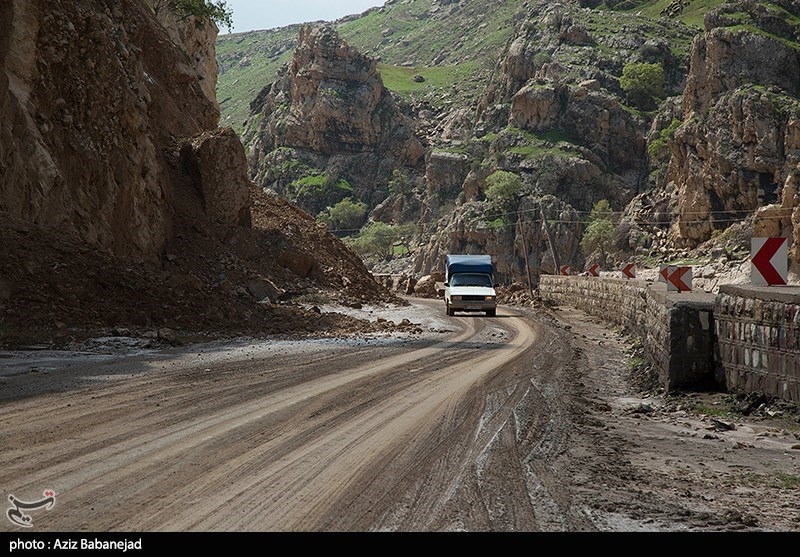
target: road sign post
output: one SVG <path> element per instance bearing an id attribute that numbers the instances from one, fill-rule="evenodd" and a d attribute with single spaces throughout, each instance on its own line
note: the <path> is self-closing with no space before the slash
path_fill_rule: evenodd
<path id="1" fill-rule="evenodd" d="M 625 265 L 622 270 L 623 274 L 628 278 L 631 279 L 635 278 L 635 264 L 631 263 L 630 263 L 626 265 Z"/>
<path id="2" fill-rule="evenodd" d="M 787 239 L 778 237 L 762 238 L 753 237 L 751 241 L 751 283 L 758 285 L 786 285 L 788 273 L 788 256 Z"/>
<path id="3" fill-rule="evenodd" d="M 687 292 L 692 290 L 692 268 L 689 266 L 668 266 L 667 269 L 666 276 L 667 290 L 670 291 Z"/>

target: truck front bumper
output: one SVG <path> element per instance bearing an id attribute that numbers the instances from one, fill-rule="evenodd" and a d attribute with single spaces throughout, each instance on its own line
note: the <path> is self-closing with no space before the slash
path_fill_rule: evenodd
<path id="1" fill-rule="evenodd" d="M 494 310 L 497 306 L 496 302 L 492 302 L 486 301 L 482 302 L 476 301 L 450 301 L 450 308 L 456 311 L 464 311 L 468 312 L 472 311 L 479 312 L 483 312 L 487 310 Z"/>

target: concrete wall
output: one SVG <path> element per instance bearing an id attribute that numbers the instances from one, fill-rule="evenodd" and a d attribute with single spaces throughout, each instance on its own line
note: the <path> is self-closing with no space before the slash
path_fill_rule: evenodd
<path id="1" fill-rule="evenodd" d="M 698 292 L 667 292 L 665 284 L 603 277 L 576 277 L 545 275 L 540 278 L 539 292 L 543 301 L 572 306 L 626 328 L 628 333 L 642 338 L 647 360 L 658 371 L 660 383 L 665 389 L 718 387 L 730 393 L 762 393 L 800 405 L 800 287 L 763 287 L 752 285 L 721 285 L 717 294 Z"/>

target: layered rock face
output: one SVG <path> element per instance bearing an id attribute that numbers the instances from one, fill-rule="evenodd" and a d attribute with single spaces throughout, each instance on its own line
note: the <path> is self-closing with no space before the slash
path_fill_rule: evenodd
<path id="1" fill-rule="evenodd" d="M 566 86 L 543 80 L 538 84 L 528 84 L 515 93 L 512 99 L 509 123 L 524 129 L 537 132 L 549 132 L 560 129 L 565 130 L 588 148 L 591 154 L 587 159 L 593 158 L 610 171 L 621 174 L 631 173 L 630 183 L 637 183 L 645 166 L 646 152 L 643 122 L 637 121 L 626 112 L 615 97 L 601 90 L 600 82 L 593 80 L 587 80 L 573 86 Z"/>
<path id="2" fill-rule="evenodd" d="M 667 174 L 667 188 L 678 190 L 679 218 L 672 234 L 679 243 L 693 247 L 759 208 L 774 206 L 756 219 L 756 234 L 793 237 L 792 260 L 798 262 L 800 208 L 796 188 L 800 159 L 800 60 L 797 29 L 787 23 L 788 17 L 800 18 L 800 6 L 796 3 L 783 3 L 784 17 L 761 2 L 728 2 L 706 16 L 704 35 L 697 37 L 693 45 L 689 77 L 683 99 L 683 122 L 670 146 L 671 157 Z M 746 21 L 747 31 L 741 28 Z"/>
<path id="3" fill-rule="evenodd" d="M 0 211 L 36 224 L 66 226 L 88 242 L 112 254 L 147 260 L 158 260 L 170 230 L 174 190 L 170 182 L 167 154 L 181 141 L 216 127 L 220 115 L 214 93 L 215 74 L 206 61 L 213 48 L 216 30 L 186 19 L 183 23 L 199 35 L 173 30 L 174 37 L 192 38 L 192 49 L 176 43 L 145 1 L 131 0 L 108 2 L 97 0 L 8 0 L 0 6 Z M 213 46 L 203 53 L 202 44 Z"/>
<path id="4" fill-rule="evenodd" d="M 216 40 L 219 29 L 213 21 L 202 21 L 196 17 L 189 17 L 181 16 L 167 9 L 161 9 L 155 14 L 166 30 L 174 44 L 179 45 L 190 62 L 192 70 L 186 75 L 190 78 L 196 77 L 202 90 L 207 98 L 211 100 L 218 109 L 216 94 L 218 75 L 218 64 L 216 56 Z"/>
<path id="5" fill-rule="evenodd" d="M 359 53 L 340 38 L 333 27 L 325 25 L 303 25 L 300 30 L 294 57 L 278 81 L 270 85 L 262 97 L 261 120 L 249 153 L 250 173 L 257 185 L 270 187 L 314 214 L 322 207 L 307 205 L 291 186 L 292 181 L 305 175 L 310 168 L 334 181 L 343 180 L 352 186 L 352 191 L 342 192 L 340 196 L 351 194 L 373 206 L 385 198 L 385 185 L 396 168 L 421 166 L 425 152 L 423 144 L 414 134 L 413 123 L 396 105 L 391 93 L 383 86 L 375 61 Z M 298 163 L 307 169 L 296 176 L 291 168 L 298 168 Z M 384 185 L 384 192 L 375 192 L 377 183 Z M 333 197 L 325 200 L 334 203 L 339 199 Z"/>
<path id="6" fill-rule="evenodd" d="M 362 55 L 341 40 L 332 27 L 303 26 L 299 32 L 298 43 L 289 71 L 292 78 L 290 84 L 291 109 L 283 123 L 286 127 L 281 139 L 283 146 L 306 147 L 326 155 L 345 152 L 360 152 L 383 146 L 403 124 L 393 106 L 389 93 L 383 86 L 374 61 Z"/>

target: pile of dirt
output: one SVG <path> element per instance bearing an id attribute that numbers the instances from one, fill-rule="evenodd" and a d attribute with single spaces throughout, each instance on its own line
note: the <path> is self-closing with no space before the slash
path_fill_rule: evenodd
<path id="1" fill-rule="evenodd" d="M 65 347 L 95 336 L 150 336 L 169 343 L 246 335 L 280 335 L 327 336 L 376 330 L 377 324 L 337 313 L 322 313 L 317 307 L 324 302 L 356 307 L 361 304 L 401 304 L 405 302 L 376 282 L 355 254 L 308 215 L 282 200 L 252 189 L 252 228 L 216 224 L 205 216 L 198 196 L 190 190 L 176 192 L 174 230 L 160 263 L 118 259 L 79 240 L 76 234 L 58 227 L 43 227 L 0 214 L 0 346 L 8 348 L 29 345 Z"/>

